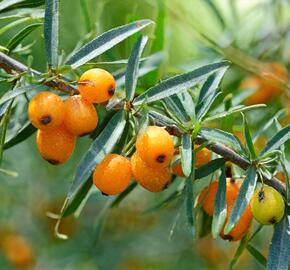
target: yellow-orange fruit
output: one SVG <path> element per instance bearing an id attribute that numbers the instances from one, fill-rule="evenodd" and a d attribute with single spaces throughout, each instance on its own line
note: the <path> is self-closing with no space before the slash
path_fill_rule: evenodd
<path id="1" fill-rule="evenodd" d="M 141 158 L 137 152 L 135 152 L 131 158 L 131 165 L 133 176 L 138 183 L 143 187 L 148 190 L 152 192 L 158 192 L 162 191 L 168 186 L 171 181 L 171 173 L 169 169 L 167 168 L 152 168 L 147 165 Z"/>
<path id="2" fill-rule="evenodd" d="M 34 256 L 33 253 L 32 248 L 29 243 L 23 236 L 15 234 L 10 233 L 3 236 L 1 241 L 1 245 L 3 253 L 9 262 L 13 265 L 20 268 L 27 268 L 31 266 L 34 260 Z"/>
<path id="3" fill-rule="evenodd" d="M 280 171 L 276 173 L 275 177 L 281 181 L 281 182 L 285 183 L 285 178 L 286 180 L 285 175 L 282 171 Z"/>
<path id="4" fill-rule="evenodd" d="M 278 96 L 282 94 L 285 87 L 284 84 L 288 77 L 288 73 L 284 66 L 277 63 L 273 63 L 269 64 L 265 64 L 260 76 L 256 75 L 251 76 L 243 80 L 240 86 L 241 89 L 247 89 L 252 88 L 257 90 L 249 97 L 245 100 L 246 105 L 249 105 L 261 103 L 266 103 L 272 98 Z"/>
<path id="5" fill-rule="evenodd" d="M 202 148 L 201 150 L 196 153 L 195 165 L 197 169 L 198 168 L 208 163 L 211 159 L 212 154 L 211 151 L 206 148 Z M 198 146 L 199 145 L 195 145 L 194 148 L 197 148 Z"/>
<path id="6" fill-rule="evenodd" d="M 76 137 L 68 131 L 64 124 L 54 129 L 48 130 L 38 130 L 36 140 L 38 149 L 42 157 L 50 163 L 54 165 L 61 164 L 69 159 L 74 149 L 75 145 Z"/>
<path id="7" fill-rule="evenodd" d="M 98 121 L 98 116 L 94 105 L 90 103 L 79 95 L 75 95 L 77 96 L 72 96 L 68 98 L 65 102 L 65 112 L 64 123 L 69 131 L 73 134 L 77 136 L 85 135 L 93 131 L 97 127 Z"/>
<path id="8" fill-rule="evenodd" d="M 232 230 L 226 235 L 223 234 L 224 227 L 221 231 L 220 236 L 225 239 L 232 241 L 236 241 L 241 239 L 247 232 L 250 227 L 253 218 L 249 204 L 243 213 L 241 217 Z M 203 190 L 199 196 L 198 200 L 199 204 L 201 202 L 204 210 L 208 215 L 213 216 L 214 212 L 214 202 L 218 187 L 218 182 L 214 181 L 207 187 Z M 238 194 L 241 184 L 241 180 L 233 180 L 227 177 L 226 192 L 227 216 L 226 220 L 224 224 L 225 225 L 229 217 Z"/>
<path id="9" fill-rule="evenodd" d="M 94 68 L 87 71 L 82 74 L 79 81 L 79 91 L 82 97 L 92 103 L 102 103 L 109 100 L 114 94 L 116 86 L 115 80 L 112 74 L 103 69 L 98 68 Z"/>
<path id="10" fill-rule="evenodd" d="M 138 136 L 136 143 L 136 148 L 138 153 L 144 162 L 149 166 L 153 168 L 163 168 L 167 166 L 171 160 L 173 156 L 174 152 L 174 144 L 172 136 L 167 132 L 164 128 L 156 126 L 149 126 L 143 133 Z"/>
<path id="11" fill-rule="evenodd" d="M 54 93 L 48 92 L 40 92 L 32 98 L 30 102 L 28 108 L 28 116 L 31 122 L 36 128 L 41 129 L 50 129 L 54 128 L 58 126 L 63 122 L 64 116 L 64 104 L 60 97 Z"/>
<path id="12" fill-rule="evenodd" d="M 176 164 L 172 167 L 172 172 L 176 175 L 180 177 L 184 177 L 184 173 L 183 172 L 181 163 L 180 162 Z"/>
<path id="13" fill-rule="evenodd" d="M 101 163 L 96 166 L 93 176 L 94 183 L 99 190 L 103 193 L 107 195 L 115 195 L 120 193 L 124 191 L 128 186 L 130 182 L 132 176 L 131 167 L 130 161 L 124 157 L 120 155 L 114 154 L 108 154 L 105 158 Z"/>

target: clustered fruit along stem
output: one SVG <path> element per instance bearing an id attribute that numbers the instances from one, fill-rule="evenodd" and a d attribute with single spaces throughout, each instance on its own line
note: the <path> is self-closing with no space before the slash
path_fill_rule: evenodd
<path id="1" fill-rule="evenodd" d="M 218 143 L 211 143 L 206 147 L 215 153 L 221 156 L 226 160 L 231 162 L 236 165 L 245 170 L 251 166 L 251 163 L 246 159 L 241 156 L 230 148 L 222 144 Z M 40 74 L 38 71 L 30 69 L 25 65 L 1 52 L 0 53 L 0 68 L 3 68 L 7 73 L 18 72 L 30 72 L 34 74 Z M 77 89 L 68 84 L 67 84 L 62 81 L 54 80 L 49 81 L 43 81 L 44 86 L 45 85 L 64 92 L 73 95 L 78 93 Z M 268 185 L 273 187 L 285 196 L 286 194 L 286 189 L 284 184 L 275 177 L 271 178 L 270 179 L 267 175 L 263 175 L 263 182 Z M 172 135 L 180 137 L 184 133 L 177 127 L 171 127 L 166 128 L 168 132 Z M 207 140 L 198 134 L 195 143 L 200 144 L 207 142 Z M 112 108 L 117 109 L 125 105 L 123 104 L 117 104 Z M 161 126 L 165 126 L 156 119 L 155 124 Z M 290 197 L 288 193 L 288 201 L 290 201 Z"/>

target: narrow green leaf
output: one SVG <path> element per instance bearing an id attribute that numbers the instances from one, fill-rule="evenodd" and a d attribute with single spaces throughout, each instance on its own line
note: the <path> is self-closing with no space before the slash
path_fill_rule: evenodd
<path id="1" fill-rule="evenodd" d="M 290 257 L 290 234 L 289 230 L 290 226 L 290 216 L 286 215 L 283 220 L 279 223 L 275 225 L 274 229 L 274 233 L 270 244 L 269 251 L 268 259 L 267 270 L 288 270 L 288 266 Z"/>
<path id="2" fill-rule="evenodd" d="M 139 61 L 145 47 L 148 40 L 148 36 L 140 36 L 133 48 L 129 59 L 126 71 L 125 80 L 126 98 L 128 101 L 132 101 L 134 97 L 138 77 L 139 69 Z"/>
<path id="3" fill-rule="evenodd" d="M 85 0 L 80 0 L 80 5 L 82 10 L 83 16 L 85 21 L 86 31 L 87 32 L 89 33 L 91 29 L 91 21 L 89 12 L 88 7 L 88 2 Z"/>
<path id="4" fill-rule="evenodd" d="M 250 167 L 247 171 L 246 178 L 244 179 L 240 189 L 236 200 L 235 201 L 234 205 L 227 223 L 224 229 L 224 233 L 227 234 L 231 231 L 240 218 L 246 208 L 250 202 L 251 199 L 254 192 L 257 180 L 257 175 L 256 168 L 254 167 Z"/>
<path id="5" fill-rule="evenodd" d="M 145 92 L 136 98 L 133 103 L 135 105 L 140 105 L 145 102 L 148 103 L 168 97 L 172 95 L 183 91 L 196 85 L 204 80 L 213 73 L 219 70 L 228 66 L 230 64 L 226 61 L 216 63 L 204 66 L 190 72 L 175 76 L 163 81 L 155 86 L 151 87 Z"/>
<path id="6" fill-rule="evenodd" d="M 92 178 L 90 177 L 83 185 L 78 191 L 72 199 L 68 201 L 68 203 L 62 215 L 65 217 L 70 215 L 74 213 L 79 207 L 90 190 L 93 184 Z"/>
<path id="7" fill-rule="evenodd" d="M 150 108 L 149 112 L 149 116 L 152 118 L 153 122 L 155 118 L 156 119 L 161 123 L 165 125 L 163 126 L 175 127 L 176 125 L 174 121 L 162 113 L 162 112 Z"/>
<path id="8" fill-rule="evenodd" d="M 124 191 L 120 194 L 117 196 L 116 197 L 112 202 L 110 206 L 111 208 L 116 207 L 137 187 L 137 182 L 133 181 L 133 183 L 132 181 L 128 187 L 127 187 L 125 191 Z"/>
<path id="9" fill-rule="evenodd" d="M 125 114 L 124 110 L 120 110 L 115 114 L 107 125 L 93 143 L 87 153 L 83 157 L 78 166 L 72 183 L 68 193 L 68 199 L 71 200 L 75 195 L 82 187 L 91 174 L 96 165 L 103 160 L 106 155 L 110 153 L 120 138 L 123 132 L 126 123 Z"/>
<path id="10" fill-rule="evenodd" d="M 4 146 L 4 150 L 8 149 L 16 145 L 30 137 L 31 135 L 35 133 L 37 129 L 29 122 L 28 122 L 11 138 L 7 141 L 5 142 Z"/>
<path id="11" fill-rule="evenodd" d="M 9 41 L 6 46 L 9 50 L 10 51 L 11 51 L 19 45 L 25 37 L 26 37 L 37 28 L 43 24 L 41 23 L 35 23 L 28 26 L 23 29 L 22 29 L 14 36 Z"/>
<path id="12" fill-rule="evenodd" d="M 221 95 L 221 92 L 216 92 L 212 93 L 212 95 L 211 95 L 201 103 L 201 108 L 198 112 L 197 117 L 199 120 L 199 121 L 203 120 L 204 116 L 205 118 L 207 114 L 215 100 Z"/>
<path id="13" fill-rule="evenodd" d="M 78 50 L 67 62 L 67 64 L 72 66 L 73 70 L 74 69 L 103 53 L 122 41 L 132 35 L 153 23 L 151 20 L 139 20 L 141 21 L 136 21 L 132 23 L 115 28 L 112 29 L 104 33 L 88 43 Z"/>
<path id="14" fill-rule="evenodd" d="M 10 115 L 11 113 L 13 100 L 11 101 L 10 101 L 8 109 L 5 113 L 2 119 L 1 118 L 0 127 L 0 164 L 1 164 L 3 156 L 4 146 L 5 139 L 8 125 L 10 119 Z"/>
<path id="15" fill-rule="evenodd" d="M 243 113 L 244 130 L 244 135 L 246 146 L 250 154 L 251 159 L 256 159 L 257 155 L 256 154 L 254 145 L 252 139 L 249 129 L 247 121 L 244 114 Z"/>
<path id="16" fill-rule="evenodd" d="M 0 4 L 0 9 L 1 13 L 3 11 L 15 9 L 32 7 L 36 7 L 44 4 L 45 0 L 2 0 Z"/>
<path id="17" fill-rule="evenodd" d="M 41 85 L 32 84 L 30 85 L 18 87 L 10 91 L 9 91 L 0 98 L 0 105 L 1 105 L 12 99 L 13 99 L 20 95 L 32 90 L 39 91 L 43 91 L 47 89 L 48 89 L 48 87 Z"/>
<path id="18" fill-rule="evenodd" d="M 280 110 L 264 124 L 253 134 L 253 141 L 255 142 L 258 138 L 261 135 L 265 133 L 265 131 L 269 129 L 273 124 L 275 120 L 276 119 L 280 120 L 279 119 L 284 117 L 288 114 L 287 109 L 284 108 Z"/>
<path id="19" fill-rule="evenodd" d="M 202 166 L 195 170 L 195 179 L 200 179 L 205 177 L 213 173 L 217 170 L 224 166 L 225 164 L 225 160 L 222 158 L 219 158 L 212 160 L 208 163 Z"/>
<path id="20" fill-rule="evenodd" d="M 238 260 L 244 251 L 247 245 L 247 236 L 243 237 L 234 255 L 234 256 L 231 261 L 228 269 L 230 270 L 234 269 L 234 267 L 236 264 Z"/>
<path id="21" fill-rule="evenodd" d="M 227 214 L 226 195 L 226 180 L 225 167 L 223 167 L 221 171 L 222 172 L 219 178 L 218 187 L 214 203 L 214 212 L 212 226 L 212 234 L 214 238 L 217 238 L 223 226 L 226 219 Z"/>
<path id="22" fill-rule="evenodd" d="M 166 108 L 172 114 L 182 123 L 186 125 L 189 123 L 191 127 L 192 123 L 192 119 L 195 119 L 194 104 L 191 97 L 188 92 L 183 92 L 181 93 L 175 94 L 169 97 L 163 98 L 162 103 Z"/>
<path id="23" fill-rule="evenodd" d="M 196 113 L 197 115 L 201 115 L 202 114 L 201 111 L 203 111 L 207 108 L 203 108 L 207 105 L 204 105 L 207 103 L 206 100 L 213 95 L 216 91 L 216 90 L 228 67 L 228 66 L 221 69 L 217 72 L 208 77 L 208 78 L 203 85 L 201 89 L 197 103 L 196 109 Z"/>
<path id="24" fill-rule="evenodd" d="M 261 265 L 261 266 L 266 267 L 267 265 L 267 260 L 255 247 L 250 244 L 248 244 L 246 248 L 247 248 L 247 249 L 250 253 Z"/>
<path id="25" fill-rule="evenodd" d="M 192 172 L 186 180 L 186 187 L 185 185 L 186 191 L 186 201 L 185 199 L 186 205 L 186 214 L 190 230 L 192 237 L 196 236 L 195 235 L 194 218 L 193 210 L 194 212 L 194 201 L 193 186 L 194 174 L 194 170 L 192 170 Z M 191 166 L 193 166 L 192 164 Z M 193 163 L 194 165 L 194 162 Z"/>
<path id="26" fill-rule="evenodd" d="M 9 107 L 10 102 L 8 101 L 4 103 L 5 104 L 0 105 L 0 120 L 1 118 L 7 111 Z"/>
<path id="27" fill-rule="evenodd" d="M 220 143 L 224 144 L 230 147 L 234 150 L 246 156 L 246 154 L 245 150 L 241 144 L 241 142 L 235 136 L 230 133 L 218 129 L 212 128 L 201 128 L 199 132 L 200 135 L 206 139 L 211 142 Z"/>
<path id="28" fill-rule="evenodd" d="M 185 177 L 189 177 L 191 173 L 193 168 L 192 165 L 192 151 L 193 153 L 192 147 L 192 143 L 191 134 L 183 134 L 182 136 L 181 155 L 181 163 L 183 172 L 185 176 Z"/>
<path id="29" fill-rule="evenodd" d="M 58 50 L 59 36 L 58 38 L 59 32 L 59 0 L 46 0 L 45 9 L 44 31 L 45 43 L 46 50 L 48 63 L 54 67 L 58 65 Z"/>
<path id="30" fill-rule="evenodd" d="M 277 149 L 286 142 L 290 139 L 290 125 L 282 129 L 273 136 L 260 153 L 260 156 L 265 155 L 265 154 Z"/>
<path id="31" fill-rule="evenodd" d="M 3 34 L 11 29 L 12 29 L 22 24 L 24 24 L 28 22 L 32 22 L 33 20 L 30 18 L 23 18 L 16 20 L 11 22 L 11 23 L 4 25 L 6 26 L 1 27 L 0 31 L 0 35 L 4 35 Z"/>
<path id="32" fill-rule="evenodd" d="M 226 27 L 226 25 L 222 15 L 219 10 L 215 4 L 212 0 L 208 0 L 204 1 L 212 11 L 216 17 L 222 29 L 225 29 Z"/>
<path id="33" fill-rule="evenodd" d="M 240 105 L 233 107 L 226 111 L 220 112 L 214 112 L 213 115 L 210 115 L 203 120 L 205 121 L 212 121 L 224 118 L 231 115 L 238 113 L 243 112 L 250 110 L 259 108 L 263 108 L 267 106 L 263 104 L 256 104 L 248 106 Z"/>

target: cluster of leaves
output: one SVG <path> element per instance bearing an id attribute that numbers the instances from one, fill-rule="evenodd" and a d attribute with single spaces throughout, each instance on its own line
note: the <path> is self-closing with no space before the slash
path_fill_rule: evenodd
<path id="1" fill-rule="evenodd" d="M 196 152 L 205 147 L 217 146 L 221 145 L 233 150 L 235 155 L 248 164 L 246 170 L 236 169 L 237 176 L 245 177 L 233 209 L 225 227 L 225 233 L 231 232 L 252 197 L 257 181 L 261 181 L 265 178 L 270 179 L 279 166 L 283 168 L 288 179 L 288 165 L 285 161 L 284 144 L 290 137 L 290 127 L 281 128 L 278 119 L 284 112 L 279 112 L 262 128 L 252 136 L 247 123 L 246 111 L 256 109 L 263 109 L 264 105 L 245 106 L 240 104 L 246 96 L 240 96 L 233 100 L 229 99 L 221 106 L 214 106 L 222 92 L 219 85 L 229 65 L 229 61 L 222 61 L 207 65 L 180 75 L 170 77 L 151 87 L 139 95 L 135 95 L 138 78 L 157 68 L 162 58 L 161 51 L 145 58 L 140 58 L 148 41 L 148 36 L 141 35 L 133 47 L 128 61 L 120 60 L 127 64 L 126 70 L 117 70 L 115 74 L 118 87 L 117 96 L 107 104 L 104 118 L 98 128 L 91 136 L 93 142 L 82 158 L 77 168 L 56 226 L 56 234 L 63 239 L 67 237 L 57 231 L 62 218 L 80 211 L 84 206 L 92 187 L 91 174 L 96 165 L 101 162 L 106 155 L 112 152 L 119 153 L 129 157 L 133 152 L 137 134 L 149 124 L 165 126 L 170 130 L 178 130 L 177 144 L 180 148 L 180 157 L 175 162 L 181 162 L 185 177 L 167 197 L 146 211 L 155 210 L 177 199 L 184 203 L 191 237 L 198 237 L 198 226 L 196 217 L 201 210 L 195 204 L 194 189 L 198 179 L 218 177 L 219 183 L 215 203 L 214 217 L 210 228 L 214 237 L 218 237 L 226 218 L 226 187 L 225 158 L 217 157 L 199 169 L 194 170 Z M 3 151 L 25 140 L 35 132 L 35 128 L 30 124 L 26 116 L 19 117 L 19 112 L 26 111 L 29 94 L 49 89 L 50 82 L 65 85 L 68 90 L 75 85 L 71 78 L 75 71 L 130 36 L 153 24 L 151 20 L 140 20 L 110 30 L 96 37 L 76 51 L 65 61 L 59 58 L 58 35 L 59 21 L 58 0 L 46 0 L 44 16 L 40 14 L 32 24 L 23 29 L 10 40 L 7 45 L 0 48 L 7 53 L 17 53 L 23 39 L 39 26 L 44 24 L 44 32 L 48 69 L 46 73 L 41 73 L 15 62 L 16 73 L 10 73 L 8 69 L 1 71 L 1 79 L 14 85 L 11 90 L 4 93 L 0 100 L 0 158 L 2 159 Z M 289 237 L 289 206 L 282 222 L 275 226 L 273 238 L 270 247 L 268 262 L 250 242 L 257 233 L 243 239 L 232 262 L 232 267 L 245 247 L 263 265 L 267 264 L 267 269 L 284 269 L 288 268 Z M 275 125 L 278 131 L 260 152 L 256 153 L 253 142 L 271 125 Z M 24 6 L 34 7 L 43 4 L 43 1 L 1 1 L 0 11 L 7 11 Z M 236 118 L 242 115 L 243 121 L 243 131 L 245 139 L 245 146 L 231 132 L 230 126 Z M 116 197 L 109 199 L 106 208 L 115 207 L 137 186 L 133 182 L 123 193 Z M 213 122 L 221 122 L 222 129 L 206 127 Z M 289 184 L 287 180 L 285 200 L 289 205 Z M 192 152 L 192 147 L 195 142 L 202 142 L 200 146 Z M 14 173 L 0 168 L 0 173 L 12 174 Z M 8 26 L 2 32 L 7 30 L 14 25 Z M 105 220 L 100 216 L 100 221 Z M 5 134 L 9 134 L 8 140 Z"/>

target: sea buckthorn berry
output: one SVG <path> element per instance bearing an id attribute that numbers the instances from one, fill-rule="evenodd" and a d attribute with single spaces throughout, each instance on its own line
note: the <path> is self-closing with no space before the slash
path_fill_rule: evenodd
<path id="1" fill-rule="evenodd" d="M 162 191 L 167 188 L 171 181 L 172 176 L 169 169 L 167 168 L 153 168 L 148 166 L 141 158 L 138 153 L 139 152 L 135 152 L 131 158 L 131 165 L 133 176 L 138 183 L 143 187 L 148 190 L 152 192 L 158 192 Z"/>
<path id="2" fill-rule="evenodd" d="M 93 181 L 97 188 L 103 193 L 107 195 L 115 195 L 120 193 L 124 191 L 128 186 L 130 182 L 132 176 L 131 167 L 130 161 L 124 157 L 120 155 L 114 154 L 108 154 L 105 158 L 101 163 L 97 165 L 93 175 Z"/>
<path id="3" fill-rule="evenodd" d="M 236 241 L 239 240 L 246 234 L 250 227 L 253 216 L 250 209 L 250 206 L 248 205 L 243 213 L 241 217 L 232 230 L 225 236 L 223 232 L 224 228 L 221 231 L 220 236 L 224 239 L 232 241 Z M 218 182 L 214 181 L 207 187 L 202 191 L 198 198 L 198 202 L 201 203 L 204 210 L 208 215 L 213 216 L 214 212 L 214 202 L 218 187 Z M 241 180 L 232 180 L 231 178 L 227 178 L 226 191 L 227 218 L 224 224 L 225 225 L 229 217 L 236 199 L 238 195 L 241 184 Z"/>
<path id="4" fill-rule="evenodd" d="M 212 155 L 211 151 L 204 147 L 205 148 L 203 148 L 199 151 L 196 153 L 195 165 L 197 169 L 198 168 L 208 163 L 211 159 Z M 197 148 L 198 146 L 199 145 L 195 145 L 194 148 Z"/>
<path id="5" fill-rule="evenodd" d="M 23 236 L 15 234 L 10 233 L 5 235 L 4 235 L 1 240 L 1 245 L 3 253 L 9 262 L 15 266 L 21 268 L 26 268 L 30 267 L 33 263 L 34 259 L 32 248 L 29 243 Z"/>
<path id="6" fill-rule="evenodd" d="M 79 81 L 79 91 L 82 97 L 92 103 L 102 103 L 111 99 L 114 94 L 116 86 L 115 80 L 112 74 L 103 69 L 98 68 L 94 68 L 87 71 L 82 74 Z"/>
<path id="7" fill-rule="evenodd" d="M 68 131 L 64 124 L 54 129 L 46 130 L 38 130 L 36 140 L 38 149 L 41 155 L 45 160 L 54 165 L 62 164 L 69 159 L 74 149 L 75 145 L 76 137 Z"/>
<path id="8" fill-rule="evenodd" d="M 183 172 L 181 163 L 179 162 L 180 163 L 176 163 L 172 168 L 172 172 L 176 175 L 180 177 L 184 177 L 184 173 Z"/>
<path id="9" fill-rule="evenodd" d="M 251 202 L 251 208 L 255 219 L 260 223 L 264 225 L 268 225 L 278 223 L 282 219 L 284 215 L 285 207 L 284 201 L 280 193 L 273 188 L 269 186 L 264 185 L 263 187 L 259 186 L 254 193 Z"/>
<path id="10" fill-rule="evenodd" d="M 138 153 L 144 162 L 149 166 L 153 168 L 163 168 L 167 166 L 171 160 L 173 156 L 174 152 L 174 144 L 172 136 L 167 132 L 164 128 L 156 126 L 149 126 L 143 133 L 138 136 L 136 143 L 136 148 Z"/>
<path id="11" fill-rule="evenodd" d="M 260 75 L 254 75 L 247 78 L 242 81 L 240 88 L 246 90 L 252 88 L 256 90 L 251 96 L 246 99 L 245 104 L 249 105 L 261 103 L 267 103 L 271 99 L 282 94 L 285 87 L 283 84 L 283 81 L 286 81 L 288 77 L 288 73 L 284 66 L 277 63 L 271 63 L 265 65 Z"/>
<path id="12" fill-rule="evenodd" d="M 49 129 L 54 128 L 62 124 L 64 117 L 64 104 L 60 97 L 54 93 L 48 92 L 40 92 L 32 98 L 29 104 L 28 111 L 28 115 L 31 122 L 36 128 L 41 129 Z"/>
<path id="13" fill-rule="evenodd" d="M 76 136 L 80 136 L 85 135 L 93 131 L 97 127 L 98 121 L 98 116 L 94 105 L 90 103 L 79 95 L 75 95 L 77 96 L 72 96 L 68 98 L 65 102 L 65 112 L 64 123 L 69 131 Z"/>

